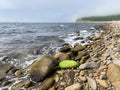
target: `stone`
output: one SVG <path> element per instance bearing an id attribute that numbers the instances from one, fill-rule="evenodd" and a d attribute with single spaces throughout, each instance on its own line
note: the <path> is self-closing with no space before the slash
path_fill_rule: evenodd
<path id="1" fill-rule="evenodd" d="M 82 70 L 80 73 L 80 76 L 84 76 L 85 74 L 84 70 L 83 72 Z"/>
<path id="2" fill-rule="evenodd" d="M 88 54 L 84 51 L 79 51 L 77 57 L 75 57 L 75 60 L 81 60 L 82 57 Z"/>
<path id="3" fill-rule="evenodd" d="M 0 62 L 0 73 L 6 73 L 11 69 L 12 69 L 13 66 L 11 64 Z"/>
<path id="4" fill-rule="evenodd" d="M 37 90 L 47 90 L 52 87 L 52 86 L 54 82 L 54 78 L 52 77 L 48 77 L 50 78 L 45 79 L 39 86 L 35 88 Z M 33 89 L 33 90 L 34 90 L 34 89 Z"/>
<path id="5" fill-rule="evenodd" d="M 13 85 L 11 89 L 14 90 L 19 90 L 24 87 L 26 82 L 24 81 L 22 81 L 18 83 L 14 85 Z"/>
<path id="6" fill-rule="evenodd" d="M 25 84 L 25 88 L 27 88 L 31 86 L 32 84 L 32 82 L 30 81 L 26 81 Z"/>
<path id="7" fill-rule="evenodd" d="M 84 82 L 88 81 L 87 80 L 87 78 L 83 76 L 79 76 L 80 79 Z"/>
<path id="8" fill-rule="evenodd" d="M 74 71 L 72 70 L 65 72 L 64 79 L 68 86 L 73 84 L 74 82 Z"/>
<path id="9" fill-rule="evenodd" d="M 120 67 L 116 64 L 110 63 L 108 66 L 107 74 L 107 78 L 114 86 L 117 90 L 120 90 Z"/>
<path id="10" fill-rule="evenodd" d="M 83 64 L 82 64 L 78 67 L 81 69 L 91 69 L 99 67 L 98 63 L 97 63 L 93 61 L 94 62 L 87 62 Z"/>
<path id="11" fill-rule="evenodd" d="M 97 83 L 99 83 L 102 87 L 107 88 L 108 88 L 108 84 L 106 80 L 104 80 L 96 79 Z"/>
<path id="12" fill-rule="evenodd" d="M 72 59 L 70 58 L 74 57 L 73 53 L 72 52 L 62 53 L 61 52 L 56 54 L 55 53 L 54 57 L 57 61 L 58 59 L 58 63 L 59 62 L 63 60 Z"/>
<path id="13" fill-rule="evenodd" d="M 75 53 L 76 53 L 76 52 L 84 50 L 86 47 L 87 46 L 78 45 L 71 49 L 71 51 Z"/>
<path id="14" fill-rule="evenodd" d="M 16 78 L 17 77 L 20 77 L 23 73 L 21 70 L 17 70 L 15 73 Z"/>
<path id="15" fill-rule="evenodd" d="M 87 79 L 88 83 L 92 90 L 97 90 L 97 86 L 96 81 L 92 78 L 87 77 Z"/>
<path id="16" fill-rule="evenodd" d="M 71 50 L 69 45 L 66 45 L 62 46 L 62 48 L 60 48 L 60 52 L 67 52 Z"/>
<path id="17" fill-rule="evenodd" d="M 36 82 L 44 80 L 55 68 L 56 64 L 55 59 L 54 61 L 53 57 L 49 56 L 44 56 L 40 58 L 39 58 L 34 62 L 33 62 L 29 68 L 30 78 L 34 81 Z"/>
<path id="18" fill-rule="evenodd" d="M 59 63 L 59 67 L 63 69 L 70 68 L 75 68 L 79 66 L 79 65 L 76 61 L 72 60 L 64 60 Z"/>
<path id="19" fill-rule="evenodd" d="M 104 70 L 105 69 L 107 69 L 107 66 L 102 66 L 98 68 L 97 73 L 97 74 Z"/>
<path id="20" fill-rule="evenodd" d="M 11 81 L 4 81 L 2 84 L 3 87 L 12 83 Z"/>
<path id="21" fill-rule="evenodd" d="M 74 84 L 69 86 L 64 89 L 66 90 L 81 90 L 82 86 L 80 83 L 76 83 Z"/>
<path id="22" fill-rule="evenodd" d="M 8 72 L 9 71 L 14 67 L 12 65 L 8 63 L 4 63 L 0 61 L 0 80 L 3 80 L 6 76 Z"/>

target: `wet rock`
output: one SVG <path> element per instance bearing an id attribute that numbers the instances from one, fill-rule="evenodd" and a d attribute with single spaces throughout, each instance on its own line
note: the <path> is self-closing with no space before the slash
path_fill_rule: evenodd
<path id="1" fill-rule="evenodd" d="M 117 65 L 112 63 L 108 65 L 107 75 L 107 79 L 114 85 L 117 90 L 120 90 L 120 67 Z"/>
<path id="2" fill-rule="evenodd" d="M 60 52 L 67 52 L 71 50 L 70 46 L 68 45 L 64 45 L 64 47 L 63 45 L 61 49 L 60 47 Z"/>
<path id="3" fill-rule="evenodd" d="M 18 83 L 17 83 L 14 85 L 13 85 L 11 89 L 14 90 L 21 90 L 23 88 L 27 88 L 32 85 L 32 82 L 30 81 L 22 81 Z"/>
<path id="4" fill-rule="evenodd" d="M 33 55 L 38 55 L 40 53 L 39 49 L 34 49 L 33 51 Z"/>
<path id="5" fill-rule="evenodd" d="M 49 88 L 51 88 L 54 82 L 54 78 L 52 77 L 50 77 L 46 79 L 39 85 L 35 86 L 31 88 L 28 88 L 28 90 L 49 90 Z"/>
<path id="6" fill-rule="evenodd" d="M 85 43 L 85 41 L 81 41 L 81 43 Z"/>
<path id="7" fill-rule="evenodd" d="M 0 62 L 0 80 L 3 80 L 7 74 L 9 70 L 11 70 L 13 67 L 11 64 Z"/>
<path id="8" fill-rule="evenodd" d="M 98 63 L 97 63 L 93 61 L 94 62 L 86 62 L 85 64 L 81 64 L 79 68 L 82 69 L 90 69 L 97 68 L 99 66 Z"/>
<path id="9" fill-rule="evenodd" d="M 36 82 L 44 80 L 55 68 L 56 64 L 55 59 L 54 61 L 53 57 L 49 56 L 44 56 L 40 58 L 39 58 L 30 66 L 29 70 L 31 79 L 34 81 L 36 81 Z"/>
<path id="10" fill-rule="evenodd" d="M 108 86 L 108 85 L 107 81 L 98 79 L 95 80 L 103 87 L 107 88 Z"/>
<path id="11" fill-rule="evenodd" d="M 17 70 L 15 73 L 16 78 L 17 77 L 20 77 L 23 73 L 21 70 Z"/>
<path id="12" fill-rule="evenodd" d="M 4 81 L 1 86 L 3 87 L 12 83 L 11 81 Z"/>
<path id="13" fill-rule="evenodd" d="M 82 70 L 80 73 L 80 76 L 84 76 L 85 74 L 84 70 L 83 72 Z"/>
<path id="14" fill-rule="evenodd" d="M 58 62 L 62 61 L 63 60 L 72 59 L 70 58 L 74 57 L 73 53 L 72 52 L 69 52 L 65 53 L 59 53 L 55 55 L 54 56 L 55 59 L 59 61 Z"/>
<path id="15" fill-rule="evenodd" d="M 92 78 L 87 77 L 87 79 L 88 83 L 92 90 L 97 90 L 97 88 L 96 81 Z"/>
<path id="16" fill-rule="evenodd" d="M 60 82 L 60 85 L 64 87 L 66 87 L 66 82 Z"/>
<path id="17" fill-rule="evenodd" d="M 64 60 L 59 63 L 59 67 L 63 69 L 70 68 L 75 68 L 79 66 L 79 65 L 76 61 L 72 60 Z"/>
<path id="18" fill-rule="evenodd" d="M 6 73 L 11 69 L 12 69 L 13 66 L 11 64 L 0 62 L 0 73 Z"/>
<path id="19" fill-rule="evenodd" d="M 68 86 L 73 84 L 74 80 L 74 72 L 75 71 L 71 70 L 67 72 L 66 72 L 64 76 L 65 82 L 66 82 Z"/>
<path id="20" fill-rule="evenodd" d="M 30 81 L 26 81 L 25 84 L 25 88 L 27 88 L 31 86 L 32 84 L 32 82 Z"/>
<path id="21" fill-rule="evenodd" d="M 19 90 L 24 87 L 26 82 L 24 81 L 22 81 L 18 83 L 14 85 L 13 85 L 11 89 L 14 90 Z"/>
<path id="22" fill-rule="evenodd" d="M 76 83 L 72 85 L 65 88 L 65 90 L 81 90 L 82 86 L 80 83 Z"/>
<path id="23" fill-rule="evenodd" d="M 72 52 L 77 53 L 79 51 L 81 51 L 85 49 L 86 47 L 87 46 L 78 45 L 71 49 Z"/>

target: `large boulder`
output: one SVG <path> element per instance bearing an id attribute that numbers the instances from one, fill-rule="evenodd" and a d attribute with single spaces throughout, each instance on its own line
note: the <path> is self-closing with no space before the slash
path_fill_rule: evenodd
<path id="1" fill-rule="evenodd" d="M 120 90 L 120 67 L 117 65 L 112 63 L 108 65 L 107 76 L 108 80 L 114 85 L 117 90 Z"/>
<path id="2" fill-rule="evenodd" d="M 46 77 L 47 76 L 55 69 L 56 63 L 54 59 L 52 58 L 54 57 L 48 56 L 44 56 L 40 58 L 39 58 L 33 63 L 32 64 L 29 69 L 31 79 L 34 81 L 36 81 L 36 82 L 44 80 Z"/>

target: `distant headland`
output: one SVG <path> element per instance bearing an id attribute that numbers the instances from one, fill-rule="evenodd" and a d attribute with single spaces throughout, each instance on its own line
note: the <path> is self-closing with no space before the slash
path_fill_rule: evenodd
<path id="1" fill-rule="evenodd" d="M 119 21 L 120 19 L 120 14 L 116 14 L 118 15 L 114 15 L 100 16 L 91 16 L 79 18 L 76 19 L 76 22 L 103 22 L 107 21 L 105 22 L 112 21 Z"/>

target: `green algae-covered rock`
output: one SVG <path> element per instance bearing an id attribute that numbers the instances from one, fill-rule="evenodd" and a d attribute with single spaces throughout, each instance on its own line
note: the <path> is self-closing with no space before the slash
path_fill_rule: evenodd
<path id="1" fill-rule="evenodd" d="M 67 68 L 65 69 L 70 68 L 74 68 L 79 66 L 79 65 L 76 61 L 72 60 L 64 60 L 59 63 L 59 67 L 64 69 Z"/>

